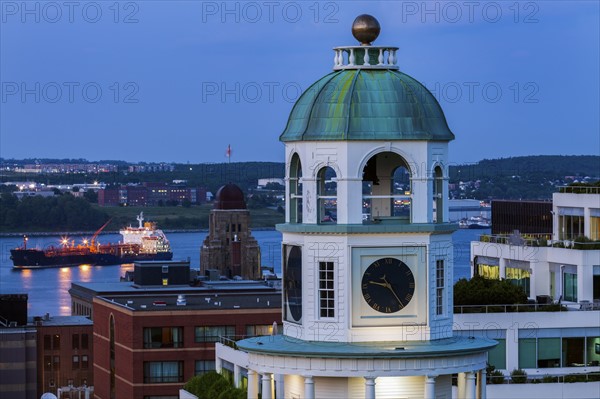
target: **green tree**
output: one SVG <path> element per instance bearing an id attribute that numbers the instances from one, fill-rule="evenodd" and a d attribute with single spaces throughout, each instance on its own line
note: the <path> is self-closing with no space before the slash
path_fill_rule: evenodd
<path id="1" fill-rule="evenodd" d="M 520 304 L 527 303 L 527 296 L 523 289 L 505 280 L 496 280 L 488 279 L 475 275 L 470 280 L 464 279 L 460 279 L 454 286 L 454 305 L 458 306 L 469 305 L 484 305 L 507 304 Z"/>

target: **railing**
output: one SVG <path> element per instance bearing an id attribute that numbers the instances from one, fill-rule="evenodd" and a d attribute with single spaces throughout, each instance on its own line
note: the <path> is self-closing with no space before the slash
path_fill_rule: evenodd
<path id="1" fill-rule="evenodd" d="M 600 186 L 560 186 L 559 189 L 559 193 L 585 194 L 600 194 Z"/>
<path id="2" fill-rule="evenodd" d="M 504 313 L 527 312 L 556 312 L 567 311 L 571 310 L 567 306 L 559 304 L 503 304 L 499 305 L 458 305 L 454 306 L 454 314 L 470 314 L 493 313 Z M 593 308 L 587 309 L 580 309 L 583 310 L 594 310 Z"/>
<path id="3" fill-rule="evenodd" d="M 397 62 L 397 57 L 396 53 L 398 49 L 397 47 L 381 46 L 346 46 L 334 48 L 335 55 L 334 58 L 334 70 L 351 69 L 398 69 Z"/>
<path id="4" fill-rule="evenodd" d="M 487 384 L 520 384 L 527 383 L 531 384 L 548 383 L 564 383 L 587 382 L 600 382 L 600 372 L 590 372 L 588 373 L 558 374 L 552 374 L 536 375 L 534 376 L 525 374 L 516 376 L 518 382 L 515 382 L 510 375 L 487 375 Z"/>
<path id="5" fill-rule="evenodd" d="M 480 242 L 502 244 L 518 246 L 539 247 L 549 247 L 584 250 L 593 250 L 600 249 L 600 241 L 583 242 L 576 240 L 555 240 L 549 239 L 550 235 L 546 234 L 530 234 L 525 236 L 507 235 L 482 235 L 478 238 Z"/>

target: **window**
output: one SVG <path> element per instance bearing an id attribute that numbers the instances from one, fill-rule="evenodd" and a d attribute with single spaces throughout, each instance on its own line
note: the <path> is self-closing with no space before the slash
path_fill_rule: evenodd
<path id="1" fill-rule="evenodd" d="M 89 359 L 87 355 L 83 355 L 81 358 L 81 368 L 84 369 L 88 369 L 89 367 Z"/>
<path id="2" fill-rule="evenodd" d="M 489 364 L 495 367 L 496 369 L 501 370 L 506 369 L 506 339 L 495 339 L 498 343 L 498 345 L 491 349 L 488 353 L 488 360 Z"/>
<path id="3" fill-rule="evenodd" d="M 79 335 L 77 334 L 73 334 L 72 337 L 72 349 L 79 349 Z"/>
<path id="4" fill-rule="evenodd" d="M 444 260 L 436 260 L 436 315 L 444 315 L 444 293 L 445 279 L 444 264 Z"/>
<path id="5" fill-rule="evenodd" d="M 319 262 L 319 290 L 320 312 L 320 318 L 331 318 L 335 316 L 335 296 L 334 273 L 334 262 Z"/>
<path id="6" fill-rule="evenodd" d="M 89 345 L 88 334 L 81 334 L 81 348 L 84 349 L 88 349 L 89 347 Z"/>
<path id="7" fill-rule="evenodd" d="M 225 337 L 229 338 L 235 336 L 235 326 L 202 326 L 195 328 L 195 342 L 217 342 L 219 339 L 219 337 Z"/>
<path id="8" fill-rule="evenodd" d="M 183 382 L 183 361 L 172 361 L 170 362 L 144 362 L 144 383 L 160 383 Z"/>
<path id="9" fill-rule="evenodd" d="M 560 357 L 561 359 L 560 350 L 560 338 L 538 338 L 538 347 L 537 364 L 538 368 L 547 368 L 560 367 Z"/>
<path id="10" fill-rule="evenodd" d="M 518 357 L 518 364 L 520 369 L 531 368 L 536 368 L 536 338 L 520 338 L 518 344 L 518 348 L 519 352 Z"/>
<path id="11" fill-rule="evenodd" d="M 199 375 L 203 374 L 207 372 L 216 370 L 215 365 L 215 361 L 213 360 L 197 360 L 195 363 L 195 375 Z"/>
<path id="12" fill-rule="evenodd" d="M 273 333 L 273 327 L 272 323 L 267 325 L 247 325 L 246 328 L 246 336 L 257 336 L 272 335 Z"/>
<path id="13" fill-rule="evenodd" d="M 54 334 L 52 340 L 52 346 L 54 350 L 60 349 L 60 335 L 58 334 Z"/>
<path id="14" fill-rule="evenodd" d="M 44 370 L 47 371 L 51 371 L 52 369 L 52 357 L 48 355 L 46 356 L 44 356 Z"/>
<path id="15" fill-rule="evenodd" d="M 52 348 L 51 341 L 52 339 L 50 335 L 44 335 L 44 350 L 51 350 Z"/>
<path id="16" fill-rule="evenodd" d="M 523 289 L 527 296 L 530 296 L 530 272 L 528 269 L 524 269 L 520 267 L 509 267 L 508 264 L 505 270 L 506 275 L 506 279 L 514 285 L 521 287 Z M 512 260 L 508 260 L 509 262 Z"/>
<path id="17" fill-rule="evenodd" d="M 183 346 L 183 327 L 152 327 L 150 328 L 144 328 L 144 348 L 178 348 Z"/>
<path id="18" fill-rule="evenodd" d="M 577 302 L 577 273 L 566 273 L 566 271 L 563 275 L 563 297 L 565 301 Z"/>
<path id="19" fill-rule="evenodd" d="M 562 361 L 563 367 L 583 367 L 587 364 L 584 363 L 584 351 L 585 341 L 583 337 L 579 337 L 575 338 L 562 338 Z"/>
<path id="20" fill-rule="evenodd" d="M 53 370 L 57 371 L 58 370 L 60 369 L 60 356 L 53 356 Z"/>
<path id="21" fill-rule="evenodd" d="M 434 197 L 433 206 L 434 204 L 433 213 L 434 223 L 443 223 L 444 200 L 443 189 L 443 174 L 442 170 L 440 166 L 436 166 L 434 170 L 434 176 L 433 191 Z"/>
<path id="22" fill-rule="evenodd" d="M 80 365 L 80 359 L 78 355 L 73 355 L 72 358 L 72 369 L 74 370 L 79 369 Z"/>

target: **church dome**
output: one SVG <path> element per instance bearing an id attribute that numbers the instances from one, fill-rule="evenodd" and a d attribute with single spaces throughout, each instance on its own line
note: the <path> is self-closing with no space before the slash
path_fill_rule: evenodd
<path id="1" fill-rule="evenodd" d="M 286 127 L 279 139 L 284 142 L 300 141 L 343 140 L 384 140 L 388 141 L 409 140 L 451 141 L 455 138 L 448 126 L 444 114 L 438 102 L 428 89 L 412 77 L 395 69 L 356 67 L 354 68 L 342 67 L 320 79 L 301 95 L 292 110 Z"/>
<path id="2" fill-rule="evenodd" d="M 241 189 L 235 184 L 229 183 L 219 188 L 216 194 L 213 209 L 227 210 L 242 209 L 247 209 L 244 195 Z"/>

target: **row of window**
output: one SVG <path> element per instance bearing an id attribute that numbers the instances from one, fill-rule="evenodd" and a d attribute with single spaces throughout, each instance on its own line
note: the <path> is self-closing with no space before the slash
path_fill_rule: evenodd
<path id="1" fill-rule="evenodd" d="M 143 340 L 144 348 L 148 349 L 167 348 L 179 348 L 183 347 L 183 327 L 149 327 L 143 329 Z M 227 326 L 202 326 L 194 328 L 195 340 L 196 343 L 209 343 L 219 341 L 219 337 L 232 338 L 236 335 L 235 325 Z M 273 325 L 246 325 L 246 336 L 253 336 L 268 335 L 272 334 L 273 329 Z"/>
<path id="2" fill-rule="evenodd" d="M 89 349 L 89 334 L 72 334 L 72 341 L 71 345 L 72 349 Z M 61 338 L 60 334 L 55 334 L 53 335 L 44 335 L 44 350 L 59 350 L 61 346 Z"/>
<path id="3" fill-rule="evenodd" d="M 520 338 L 518 344 L 518 363 L 520 369 L 539 368 L 575 367 L 596 366 L 600 366 L 600 337 L 554 337 L 550 338 Z M 488 358 L 489 363 L 499 369 L 506 369 L 506 339 L 496 339 L 498 345 L 489 351 Z"/>
<path id="4" fill-rule="evenodd" d="M 61 360 L 60 356 L 44 355 L 44 371 L 59 371 L 61 366 Z M 88 355 L 73 355 L 72 357 L 71 370 L 77 370 L 82 369 L 84 370 L 89 368 L 89 359 Z"/>
<path id="5" fill-rule="evenodd" d="M 159 361 L 157 362 L 144 362 L 144 383 L 172 383 L 183 382 L 183 377 L 184 361 Z M 195 375 L 200 375 L 215 370 L 215 360 L 199 360 L 195 362 Z"/>

